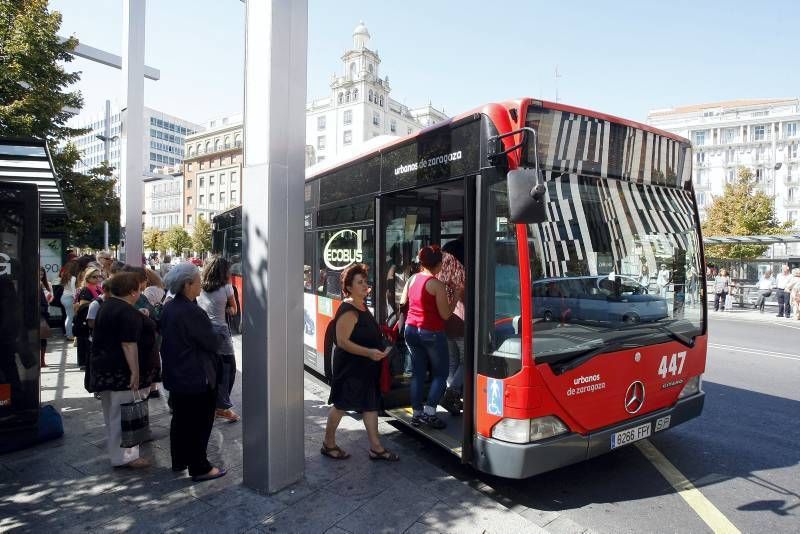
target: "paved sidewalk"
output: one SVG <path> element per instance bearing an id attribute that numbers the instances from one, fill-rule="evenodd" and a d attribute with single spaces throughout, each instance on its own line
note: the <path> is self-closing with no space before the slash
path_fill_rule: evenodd
<path id="1" fill-rule="evenodd" d="M 176 475 L 170 469 L 168 429 L 170 418 L 164 399 L 150 401 L 151 425 L 155 440 L 142 447 L 143 455 L 154 460 L 153 468 L 137 471 L 110 468 L 105 449 L 103 420 L 100 403 L 83 389 L 83 373 L 76 366 L 76 350 L 61 340 L 51 340 L 42 380 L 42 403 L 52 403 L 64 417 L 65 435 L 62 439 L 0 457 L 0 531 L 71 532 L 131 531 L 136 532 L 328 532 L 332 533 L 387 532 L 516 532 L 544 532 L 539 526 L 424 460 L 415 452 L 419 443 L 382 421 L 381 428 L 386 444 L 402 456 L 397 464 L 368 461 L 366 436 L 360 421 L 350 417 L 343 418 L 338 442 L 353 455 L 348 461 L 332 461 L 318 454 L 327 414 L 320 388 L 312 381 L 305 381 L 305 480 L 275 495 L 263 496 L 242 486 L 242 425 L 216 421 L 208 448 L 211 462 L 229 468 L 229 475 L 211 482 L 195 484 L 184 474 Z M 237 379 L 233 403 L 240 405 L 242 383 Z"/>

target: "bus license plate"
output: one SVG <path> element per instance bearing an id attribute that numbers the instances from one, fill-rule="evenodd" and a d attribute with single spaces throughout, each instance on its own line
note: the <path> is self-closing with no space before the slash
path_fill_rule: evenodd
<path id="1" fill-rule="evenodd" d="M 652 427 L 651 423 L 647 423 L 612 434 L 611 439 L 611 449 L 626 445 L 639 440 L 644 439 L 650 436 Z"/>

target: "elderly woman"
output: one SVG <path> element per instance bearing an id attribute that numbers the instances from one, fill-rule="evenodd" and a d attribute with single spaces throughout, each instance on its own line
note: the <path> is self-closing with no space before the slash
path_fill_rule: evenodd
<path id="1" fill-rule="evenodd" d="M 176 296 L 165 305 L 160 319 L 162 340 L 161 352 L 163 367 L 164 385 L 169 392 L 173 413 L 170 432 L 170 443 L 173 471 L 179 472 L 187 469 L 195 482 L 218 478 L 227 474 L 224 469 L 212 466 L 207 459 L 206 451 L 214 419 L 217 398 L 216 355 L 218 340 L 208 316 L 195 302 L 201 291 L 201 281 L 199 269 L 189 262 L 173 266 L 165 280 L 168 290 Z"/>
<path id="2" fill-rule="evenodd" d="M 110 295 L 98 312 L 93 335 L 89 382 L 91 391 L 100 393 L 106 429 L 108 453 L 113 467 L 141 468 L 150 466 L 149 460 L 139 457 L 139 447 L 121 448 L 121 404 L 131 402 L 136 398 L 146 398 L 149 393 L 153 371 L 149 366 L 149 360 L 140 358 L 138 344 L 142 331 L 144 317 L 133 306 L 140 296 L 140 283 L 135 273 L 119 273 L 106 282 Z"/>

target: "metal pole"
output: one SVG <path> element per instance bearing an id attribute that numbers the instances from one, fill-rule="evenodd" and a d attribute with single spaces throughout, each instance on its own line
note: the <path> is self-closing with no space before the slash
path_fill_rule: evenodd
<path id="1" fill-rule="evenodd" d="M 243 199 L 244 265 L 243 422 L 244 484 L 257 491 L 275 492 L 301 479 L 304 465 L 303 426 L 302 311 L 303 216 L 307 26 L 307 0 L 247 0 L 246 7 L 244 157 L 244 188 L 247 192 Z"/>
<path id="2" fill-rule="evenodd" d="M 110 161 L 110 153 L 111 131 L 111 110 L 110 112 L 111 105 L 110 100 L 106 100 L 105 104 L 104 127 L 104 134 L 103 138 L 104 150 L 104 160 L 107 165 Z"/>
<path id="3" fill-rule="evenodd" d="M 108 221 L 104 221 L 104 250 L 109 250 L 109 223 Z"/>
<path id="4" fill-rule="evenodd" d="M 123 260 L 134 265 L 140 265 L 143 247 L 142 236 L 143 169 L 142 164 L 144 127 L 143 123 L 144 105 L 144 70 L 145 18 L 146 0 L 123 0 L 123 29 L 122 44 L 123 100 L 126 104 L 122 122 L 120 179 L 121 183 L 121 221 L 125 229 L 125 256 Z"/>

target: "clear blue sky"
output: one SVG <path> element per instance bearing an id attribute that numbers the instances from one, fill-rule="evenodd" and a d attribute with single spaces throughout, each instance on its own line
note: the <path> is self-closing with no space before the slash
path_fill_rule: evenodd
<path id="1" fill-rule="evenodd" d="M 552 100 L 555 95 L 554 67 L 559 68 L 559 101 L 643 121 L 648 110 L 678 105 L 739 98 L 792 97 L 800 96 L 800 11 L 794 1 L 691 1 L 651 2 L 545 1 L 415 0 L 388 2 L 349 0 L 309 0 L 309 43 L 308 98 L 327 96 L 331 74 L 340 70 L 340 54 L 351 46 L 353 28 L 363 19 L 372 34 L 371 48 L 379 50 L 382 75 L 390 75 L 392 97 L 413 107 L 431 102 L 451 115 L 487 102 L 521 96 L 532 96 Z M 242 111 L 242 96 L 244 4 L 237 0 L 148 0 L 146 63 L 161 70 L 162 80 L 146 82 L 145 105 L 198 122 Z M 51 0 L 51 8 L 63 13 L 62 34 L 76 34 L 84 43 L 118 53 L 121 48 L 122 0 Z M 85 73 L 79 85 L 89 109 L 99 109 L 106 98 L 119 98 L 120 72 L 76 59 L 69 67 Z"/>

